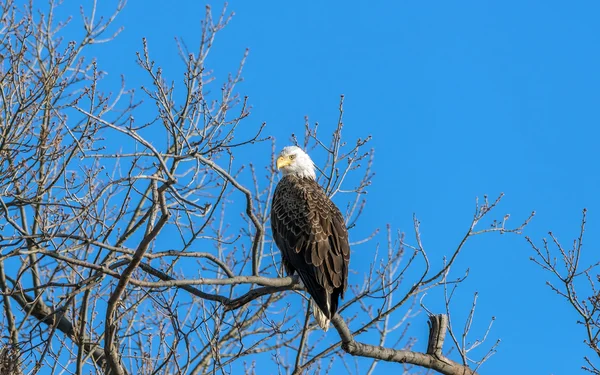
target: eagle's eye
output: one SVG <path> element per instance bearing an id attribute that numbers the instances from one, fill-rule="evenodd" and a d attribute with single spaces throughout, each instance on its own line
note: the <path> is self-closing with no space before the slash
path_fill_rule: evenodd
<path id="1" fill-rule="evenodd" d="M 294 160 L 296 156 L 295 154 L 291 154 L 293 155 L 289 155 L 289 159 L 292 160 Z"/>

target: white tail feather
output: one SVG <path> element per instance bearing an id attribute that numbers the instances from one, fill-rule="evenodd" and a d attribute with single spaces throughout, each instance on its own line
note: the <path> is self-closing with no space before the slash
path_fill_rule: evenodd
<path id="1" fill-rule="evenodd" d="M 311 297 L 311 305 L 315 319 L 319 326 L 326 332 L 327 332 L 329 327 L 330 321 L 327 317 L 318 306 L 315 302 Z M 329 299 L 327 303 L 329 309 Z"/>

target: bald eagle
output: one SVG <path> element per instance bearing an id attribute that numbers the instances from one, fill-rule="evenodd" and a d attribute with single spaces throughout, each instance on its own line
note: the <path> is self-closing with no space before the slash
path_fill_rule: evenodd
<path id="1" fill-rule="evenodd" d="M 282 150 L 277 160 L 276 165 L 283 175 L 274 192 L 271 214 L 271 224 L 274 241 L 281 252 L 283 264 L 289 276 L 297 273 L 311 297 L 311 304 L 314 316 L 320 327 L 327 331 L 331 319 L 338 309 L 339 296 L 343 298 L 347 285 L 350 250 L 345 222 L 341 212 L 327 196 L 323 188 L 317 183 L 314 162 L 303 150 L 295 146 L 288 146 Z"/>

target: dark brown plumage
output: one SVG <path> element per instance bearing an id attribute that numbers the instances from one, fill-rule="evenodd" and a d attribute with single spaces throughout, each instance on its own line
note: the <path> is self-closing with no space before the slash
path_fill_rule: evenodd
<path id="1" fill-rule="evenodd" d="M 315 316 L 320 325 L 325 329 L 337 310 L 339 297 L 343 297 L 347 285 L 350 250 L 347 231 L 342 214 L 332 201 L 327 197 L 323 189 L 315 180 L 313 176 L 302 176 L 302 173 L 288 173 L 281 179 L 274 192 L 271 214 L 271 223 L 274 240 L 281 253 L 284 266 L 289 275 L 298 273 L 307 290 L 325 316 L 320 320 L 315 310 Z"/>

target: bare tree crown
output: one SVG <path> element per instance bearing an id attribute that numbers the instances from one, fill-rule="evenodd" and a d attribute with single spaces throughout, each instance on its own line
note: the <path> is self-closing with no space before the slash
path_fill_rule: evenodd
<path id="1" fill-rule="evenodd" d="M 198 47 L 192 50 L 178 40 L 179 55 L 186 72 L 175 80 L 152 60 L 148 46 L 152 41 L 142 40 L 136 56 L 139 69 L 151 83 L 135 92 L 136 84 L 124 81 L 117 91 L 103 92 L 99 87 L 105 73 L 86 53 L 92 45 L 108 43 L 121 32 L 108 33 L 126 3 L 119 2 L 111 15 L 99 16 L 95 4 L 81 9 L 84 34 L 77 42 L 63 39 L 62 30 L 69 22 L 55 18 L 56 2 L 44 13 L 34 5 L 1 0 L 0 37 L 0 287 L 3 303 L 0 373 L 36 374 L 46 367 L 74 374 L 164 374 L 261 373 L 256 359 L 267 358 L 283 373 L 334 373 L 336 368 L 357 372 L 350 355 L 363 358 L 365 372 L 373 373 L 380 361 L 395 362 L 402 373 L 433 370 L 445 374 L 474 374 L 496 349 L 496 343 L 485 343 L 489 349 L 483 357 L 473 358 L 471 352 L 485 341 L 487 331 L 470 341 L 470 323 L 475 313 L 476 297 L 466 321 L 454 325 L 450 308 L 456 286 L 465 279 L 449 273 L 469 238 L 488 233 L 520 233 L 534 214 L 511 228 L 507 216 L 491 221 L 501 199 L 476 201 L 473 217 L 461 239 L 438 267 L 434 267 L 422 242 L 416 215 L 411 240 L 388 226 L 381 245 L 375 244 L 376 231 L 366 238 L 353 238 L 352 246 L 369 248 L 374 257 L 366 272 L 354 274 L 345 301 L 332 320 L 336 332 L 325 335 L 311 320 L 298 278 L 282 276 L 279 256 L 269 235 L 269 203 L 278 177 L 275 171 L 275 142 L 264 123 L 253 129 L 253 136 L 240 138 L 240 125 L 249 126 L 250 100 L 237 92 L 248 51 L 242 55 L 238 69 L 220 83 L 205 63 L 217 35 L 232 18 L 225 8 L 216 15 L 207 6 Z M 330 137 L 306 118 L 302 134 L 292 135 L 291 141 L 316 156 L 317 182 L 340 204 L 350 231 L 358 225 L 366 204 L 365 194 L 372 180 L 373 149 L 369 149 L 369 137 L 348 142 L 342 140 L 344 101 L 342 96 Z M 430 332 L 426 351 L 419 352 L 405 330 L 411 317 L 428 307 L 421 303 L 423 294 L 436 287 L 444 291 L 446 311 L 430 312 Z M 554 271 L 551 261 L 533 244 L 539 265 L 553 271 L 568 287 L 562 296 L 573 297 L 568 282 L 588 271 L 577 272 L 577 251 L 568 257 L 566 277 Z M 591 346 L 597 352 L 596 300 L 574 305 L 585 320 Z M 271 159 L 241 164 L 234 157 L 248 150 L 270 150 Z M 135 119 L 137 111 L 151 109 L 152 117 L 144 122 Z"/>

